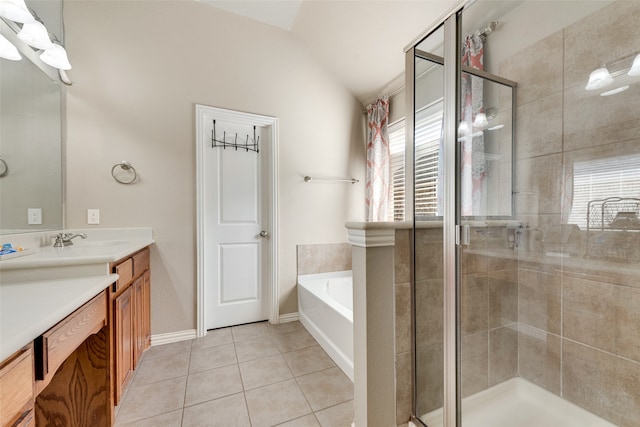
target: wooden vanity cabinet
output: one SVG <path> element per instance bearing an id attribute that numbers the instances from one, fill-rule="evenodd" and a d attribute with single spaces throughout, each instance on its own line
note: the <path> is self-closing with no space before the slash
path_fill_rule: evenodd
<path id="1" fill-rule="evenodd" d="M 111 318 L 113 343 L 114 395 L 114 405 L 118 404 L 132 377 L 133 373 L 143 354 L 150 347 L 150 251 L 148 247 L 126 258 L 113 263 L 111 267 L 113 272 L 119 274 L 119 279 L 113 286 L 111 290 L 112 311 Z"/>
<path id="2" fill-rule="evenodd" d="M 5 361 L 0 364 L 0 427 L 17 426 L 34 426 L 34 400 L 33 377 L 33 349 L 31 345 L 19 351 Z"/>

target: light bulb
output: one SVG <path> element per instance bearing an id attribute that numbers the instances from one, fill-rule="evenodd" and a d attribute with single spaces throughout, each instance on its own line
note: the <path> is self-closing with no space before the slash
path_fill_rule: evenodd
<path id="1" fill-rule="evenodd" d="M 458 133 L 459 135 L 466 134 L 470 131 L 470 128 L 467 122 L 465 121 L 461 121 L 458 128 Z"/>
<path id="2" fill-rule="evenodd" d="M 591 73 L 587 84 L 585 88 L 587 90 L 595 90 L 600 89 L 609 85 L 614 81 L 607 68 L 604 66 L 595 70 Z"/>
<path id="3" fill-rule="evenodd" d="M 473 123 L 473 127 L 483 129 L 487 127 L 488 126 L 488 122 L 487 117 L 485 113 L 478 113 L 475 118 Z"/>
<path id="4" fill-rule="evenodd" d="M 640 54 L 638 54 L 634 59 L 633 63 L 628 73 L 629 76 L 640 76 Z"/>
<path id="5" fill-rule="evenodd" d="M 16 48 L 10 41 L 0 34 L 0 57 L 11 60 L 20 60 L 21 56 Z"/>
<path id="6" fill-rule="evenodd" d="M 41 23 L 37 21 L 30 23 L 25 23 L 20 31 L 18 32 L 17 37 L 21 40 L 33 47 L 42 50 L 50 49 L 53 44 L 50 39 L 46 27 Z"/>
<path id="7" fill-rule="evenodd" d="M 0 16 L 12 21 L 20 23 L 30 23 L 36 21 L 32 15 L 29 11 L 26 5 L 24 0 L 0 0 Z"/>
<path id="8" fill-rule="evenodd" d="M 63 70 L 68 70 L 72 68 L 69 62 L 66 51 L 61 45 L 52 42 L 52 47 L 46 50 L 40 55 L 40 59 L 47 64 L 55 68 Z"/>

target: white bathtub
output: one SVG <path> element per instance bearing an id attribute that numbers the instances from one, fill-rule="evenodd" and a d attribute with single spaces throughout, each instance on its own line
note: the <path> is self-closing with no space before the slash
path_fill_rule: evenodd
<path id="1" fill-rule="evenodd" d="M 301 323 L 346 375 L 353 381 L 353 306 L 352 275 L 351 271 L 342 271 L 340 272 L 324 273 L 298 276 L 298 298 L 299 318 Z"/>

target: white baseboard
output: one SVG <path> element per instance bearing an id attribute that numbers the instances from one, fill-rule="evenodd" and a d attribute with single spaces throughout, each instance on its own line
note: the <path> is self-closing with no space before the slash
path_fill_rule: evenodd
<path id="1" fill-rule="evenodd" d="M 151 346 L 166 344 L 187 340 L 193 339 L 197 337 L 196 331 L 194 328 L 189 330 L 179 331 L 161 334 L 156 334 L 151 336 Z"/>
<path id="2" fill-rule="evenodd" d="M 298 312 L 293 312 L 295 313 L 290 313 L 284 314 L 279 316 L 279 323 L 284 323 L 297 321 L 299 320 L 299 316 Z"/>

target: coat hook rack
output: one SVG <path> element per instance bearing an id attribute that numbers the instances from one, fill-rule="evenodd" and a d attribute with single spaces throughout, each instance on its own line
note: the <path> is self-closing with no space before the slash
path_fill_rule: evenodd
<path id="1" fill-rule="evenodd" d="M 225 149 L 228 147 L 238 150 L 238 148 L 243 149 L 247 152 L 252 151 L 259 153 L 259 137 L 260 136 L 256 137 L 256 126 L 253 126 L 253 138 L 251 142 L 249 140 L 249 136 L 247 133 L 244 143 L 242 141 L 238 142 L 238 136 L 237 132 L 233 138 L 233 142 L 227 142 L 226 132 L 223 132 L 223 139 L 221 140 L 217 139 L 216 134 L 216 120 L 213 120 L 212 139 L 212 148 L 221 147 Z"/>

